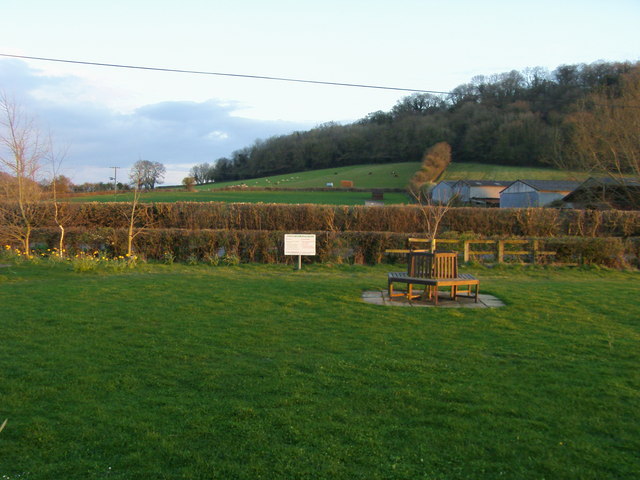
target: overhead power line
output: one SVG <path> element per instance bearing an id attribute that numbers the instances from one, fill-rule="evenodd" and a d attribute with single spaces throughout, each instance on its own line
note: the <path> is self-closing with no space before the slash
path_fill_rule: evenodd
<path id="1" fill-rule="evenodd" d="M 0 53 L 1 57 L 71 64 L 138 70 L 187 74 L 216 76 L 265 80 L 310 84 L 349 87 L 375 89 L 421 93 L 451 95 L 451 92 L 384 86 L 377 85 L 359 84 L 291 78 L 257 75 L 192 70 L 190 70 L 132 65 L 116 64 L 52 58 L 16 55 Z"/>

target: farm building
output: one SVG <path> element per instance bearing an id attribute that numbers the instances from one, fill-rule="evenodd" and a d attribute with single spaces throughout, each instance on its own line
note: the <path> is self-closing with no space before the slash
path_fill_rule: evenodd
<path id="1" fill-rule="evenodd" d="M 453 186 L 458 182 L 455 180 L 451 181 L 442 181 L 437 184 L 431 191 L 431 198 L 434 203 L 448 203 L 454 195 Z"/>
<path id="2" fill-rule="evenodd" d="M 635 210 L 640 209 L 640 183 L 639 179 L 627 178 L 620 179 L 607 177 L 608 178 L 590 178 L 580 185 L 574 190 L 564 197 L 565 206 L 572 208 L 593 208 L 604 209 L 611 208 L 621 210 Z"/>
<path id="3" fill-rule="evenodd" d="M 511 184 L 500 193 L 500 208 L 517 208 L 540 207 L 546 206 L 555 201 L 562 199 L 580 185 L 580 182 L 555 180 L 517 180 Z"/>
<path id="4" fill-rule="evenodd" d="M 500 201 L 500 192 L 513 183 L 510 181 L 474 180 L 459 180 L 452 188 L 456 195 L 457 194 L 461 202 L 471 204 L 485 206 L 498 206 Z"/>

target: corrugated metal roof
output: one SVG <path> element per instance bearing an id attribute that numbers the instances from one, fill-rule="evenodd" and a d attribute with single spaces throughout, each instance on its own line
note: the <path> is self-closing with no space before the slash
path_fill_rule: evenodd
<path id="1" fill-rule="evenodd" d="M 552 191 L 556 192 L 567 191 L 571 191 L 578 187 L 582 183 L 575 181 L 553 180 L 518 180 L 521 182 L 539 191 Z"/>
<path id="2" fill-rule="evenodd" d="M 460 180 L 459 183 L 464 183 L 470 186 L 501 186 L 505 187 L 513 183 L 512 181 L 508 181 L 486 180 Z"/>

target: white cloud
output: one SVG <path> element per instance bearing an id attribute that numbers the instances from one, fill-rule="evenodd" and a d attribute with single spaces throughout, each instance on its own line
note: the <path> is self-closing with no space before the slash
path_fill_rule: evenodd
<path id="1" fill-rule="evenodd" d="M 213 99 L 201 102 L 191 101 L 169 101 L 141 106 L 127 113 L 114 111 L 92 97 L 90 88 L 77 77 L 56 77 L 44 76 L 21 61 L 0 59 L 0 87 L 24 106 L 29 113 L 38 118 L 43 127 L 51 130 L 56 142 L 70 146 L 62 168 L 75 183 L 90 181 L 107 181 L 114 171 L 108 167 L 119 166 L 124 170 L 140 158 L 161 162 L 172 167 L 167 169 L 166 184 L 180 183 L 194 164 L 206 162 L 212 163 L 218 158 L 230 155 L 233 151 L 252 144 L 255 140 L 311 127 L 305 124 L 279 121 L 254 120 L 235 116 L 234 112 L 239 108 L 238 104 Z"/>
<path id="2" fill-rule="evenodd" d="M 229 138 L 229 136 L 226 132 L 218 130 L 217 130 L 210 132 L 206 137 L 216 141 L 219 140 L 225 140 Z"/>

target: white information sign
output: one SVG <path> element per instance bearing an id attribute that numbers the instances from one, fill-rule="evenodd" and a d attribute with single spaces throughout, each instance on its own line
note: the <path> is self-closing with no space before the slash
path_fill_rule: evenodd
<path id="1" fill-rule="evenodd" d="M 301 256 L 316 256 L 316 234 L 285 234 L 284 243 L 284 255 Z"/>

